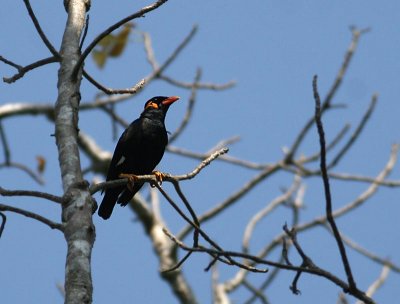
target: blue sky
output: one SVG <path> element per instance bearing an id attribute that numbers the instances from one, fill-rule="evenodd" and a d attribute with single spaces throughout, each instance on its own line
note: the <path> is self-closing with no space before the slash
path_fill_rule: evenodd
<path id="1" fill-rule="evenodd" d="M 363 36 L 344 81 L 335 99 L 335 103 L 348 105 L 345 109 L 333 110 L 324 117 L 327 139 L 332 139 L 347 122 L 354 128 L 369 104 L 372 94 L 379 93 L 378 105 L 363 134 L 335 171 L 376 176 L 389 158 L 390 145 L 399 141 L 400 53 L 399 27 L 400 3 L 394 0 L 376 1 L 224 1 L 180 1 L 170 0 L 160 9 L 137 21 L 138 29 L 151 33 L 157 59 L 162 62 L 196 23 L 199 27 L 197 35 L 166 73 L 179 80 L 192 81 L 198 66 L 203 70 L 202 81 L 221 83 L 236 80 L 238 85 L 224 92 L 200 91 L 191 124 L 175 145 L 204 153 L 221 140 L 238 134 L 242 140 L 230 147 L 230 155 L 255 162 L 272 163 L 282 159 L 282 148 L 291 145 L 299 130 L 314 111 L 311 82 L 314 74 L 318 74 L 321 97 L 325 95 L 335 77 L 351 39 L 350 25 L 372 30 Z M 159 279 L 157 261 L 148 240 L 129 209 L 118 208 L 107 223 L 94 215 L 97 237 L 93 252 L 94 303 L 131 303 L 133 298 L 140 303 L 172 303 L 176 302 L 167 286 Z M 62 235 L 35 221 L 8 212 L 7 225 L 0 243 L 0 284 L 3 303 L 63 303 L 55 284 L 63 283 L 66 245 Z M 0 185 L 10 189 L 34 189 L 60 195 L 61 187 L 52 124 L 40 116 L 4 120 L 3 125 L 7 133 L 13 159 L 34 168 L 36 154 L 46 157 L 45 186 L 38 186 L 24 174 L 13 169 L 0 169 Z M 399 189 L 383 189 L 356 212 L 337 220 L 339 228 L 358 242 L 383 257 L 390 257 L 393 262 L 399 263 Z M 260 185 L 217 220 L 205 226 L 206 231 L 226 249 L 239 250 L 244 227 L 253 214 L 272 199 L 281 194 L 280 187 L 289 187 L 293 178 L 288 174 L 280 173 Z M 4 0 L 0 12 L 0 55 L 23 65 L 50 55 L 32 26 L 22 1 Z M 194 180 L 181 184 L 196 211 L 200 214 L 232 193 L 257 173 L 216 162 Z M 89 57 L 85 68 L 105 86 L 120 88 L 129 87 L 150 72 L 139 35 L 132 36 L 122 57 L 108 61 L 104 70 L 98 70 Z M 0 83 L 0 104 L 15 102 L 55 103 L 58 65 L 54 64 L 31 72 L 12 85 Z M 294 274 L 281 273 L 267 293 L 272 303 L 311 303 L 322 296 L 329 303 L 335 303 L 340 289 L 323 280 L 305 275 L 300 282 L 301 296 L 293 296 L 288 289 Z M 172 131 L 178 126 L 190 93 L 156 81 L 133 100 L 118 108 L 118 113 L 130 122 L 138 116 L 145 101 L 154 95 L 180 95 L 182 100 L 169 109 L 166 126 Z M 338 253 L 333 239 L 322 229 L 315 229 L 298 239 L 317 264 L 344 278 L 338 263 Z M 92 2 L 88 42 L 106 27 L 151 2 L 123 0 L 111 6 L 106 2 Z M 52 43 L 59 48 L 66 19 L 62 1 L 47 3 L 31 1 L 43 29 Z M 110 119 L 100 111 L 80 114 L 80 128 L 94 138 L 103 149 L 113 151 L 115 143 L 111 137 Z M 204 256 L 194 256 L 187 261 L 184 270 L 200 302 L 211 302 L 210 275 L 202 270 L 210 260 Z M 252 248 L 255 253 L 280 232 L 284 223 L 290 220 L 290 213 L 282 208 L 263 222 L 253 239 Z M 300 221 L 304 222 L 324 212 L 322 184 L 319 178 L 306 179 L 305 211 Z M 350 257 L 359 287 L 364 289 L 377 278 L 382 268 L 350 250 Z M 59 206 L 41 200 L 21 198 L 0 198 L 0 202 L 35 211 L 56 221 L 60 219 Z M 367 188 L 368 184 L 332 182 L 333 199 L 335 208 L 345 205 Z M 197 161 L 166 154 L 160 166 L 161 170 L 178 174 L 189 172 L 197 165 Z M 392 303 L 397 291 L 398 274 L 391 273 L 388 281 L 375 296 L 378 303 Z M 162 210 L 170 229 L 177 233 L 185 224 L 164 201 Z M 298 153 L 311 154 L 318 149 L 317 133 L 312 130 Z M 82 101 L 92 101 L 98 90 L 83 80 Z M 237 270 L 220 265 L 220 280 L 229 279 Z M 232 295 L 232 300 L 240 304 L 248 298 L 249 293 L 243 290 Z M 10 76 L 16 71 L 0 62 L 0 76 Z M 390 178 L 400 180 L 398 164 Z M 262 276 L 252 276 L 252 282 L 262 282 Z M 88 166 L 88 160 L 82 155 L 82 167 Z M 172 187 L 164 184 L 167 191 L 172 192 Z"/>

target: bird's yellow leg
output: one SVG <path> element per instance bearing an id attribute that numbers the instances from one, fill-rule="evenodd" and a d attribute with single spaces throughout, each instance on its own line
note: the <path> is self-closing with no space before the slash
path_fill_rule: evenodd
<path id="1" fill-rule="evenodd" d="M 133 187 L 134 183 L 138 181 L 138 179 L 137 175 L 132 174 L 128 174 L 122 173 L 118 176 L 121 178 L 126 178 L 128 179 L 127 188 L 131 191 L 133 192 Z"/>
<path id="2" fill-rule="evenodd" d="M 165 174 L 159 171 L 153 171 L 152 173 L 155 177 L 158 183 L 161 185 L 164 177 L 166 176 Z"/>

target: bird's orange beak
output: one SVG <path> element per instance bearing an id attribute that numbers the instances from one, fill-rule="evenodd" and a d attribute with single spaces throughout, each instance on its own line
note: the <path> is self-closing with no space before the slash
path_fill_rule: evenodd
<path id="1" fill-rule="evenodd" d="M 180 99 L 180 97 L 176 96 L 172 96 L 170 97 L 169 97 L 162 101 L 162 103 L 165 107 L 165 105 L 170 105 L 176 101 Z"/>

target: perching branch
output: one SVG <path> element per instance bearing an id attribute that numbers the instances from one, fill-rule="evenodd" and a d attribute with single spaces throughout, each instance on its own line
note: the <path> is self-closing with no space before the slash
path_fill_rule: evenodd
<path id="1" fill-rule="evenodd" d="M 222 148 L 211 155 L 206 159 L 201 162 L 194 170 L 189 173 L 181 175 L 173 175 L 164 173 L 163 181 L 172 182 L 172 183 L 177 181 L 188 180 L 193 178 L 203 170 L 203 169 L 220 156 L 230 151 L 226 148 Z M 92 195 L 100 190 L 111 188 L 119 186 L 124 185 L 129 181 L 126 177 L 121 179 L 115 180 L 96 184 L 91 186 L 89 191 Z M 137 181 L 141 181 L 148 182 L 155 184 L 159 183 L 157 179 L 154 175 L 137 175 Z"/>

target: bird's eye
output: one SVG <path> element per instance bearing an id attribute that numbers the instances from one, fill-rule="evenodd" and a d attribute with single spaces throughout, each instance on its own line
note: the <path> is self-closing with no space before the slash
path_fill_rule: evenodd
<path id="1" fill-rule="evenodd" d="M 146 109 L 151 108 L 158 109 L 159 108 L 158 104 L 154 103 L 155 102 L 151 102 L 146 105 Z"/>

